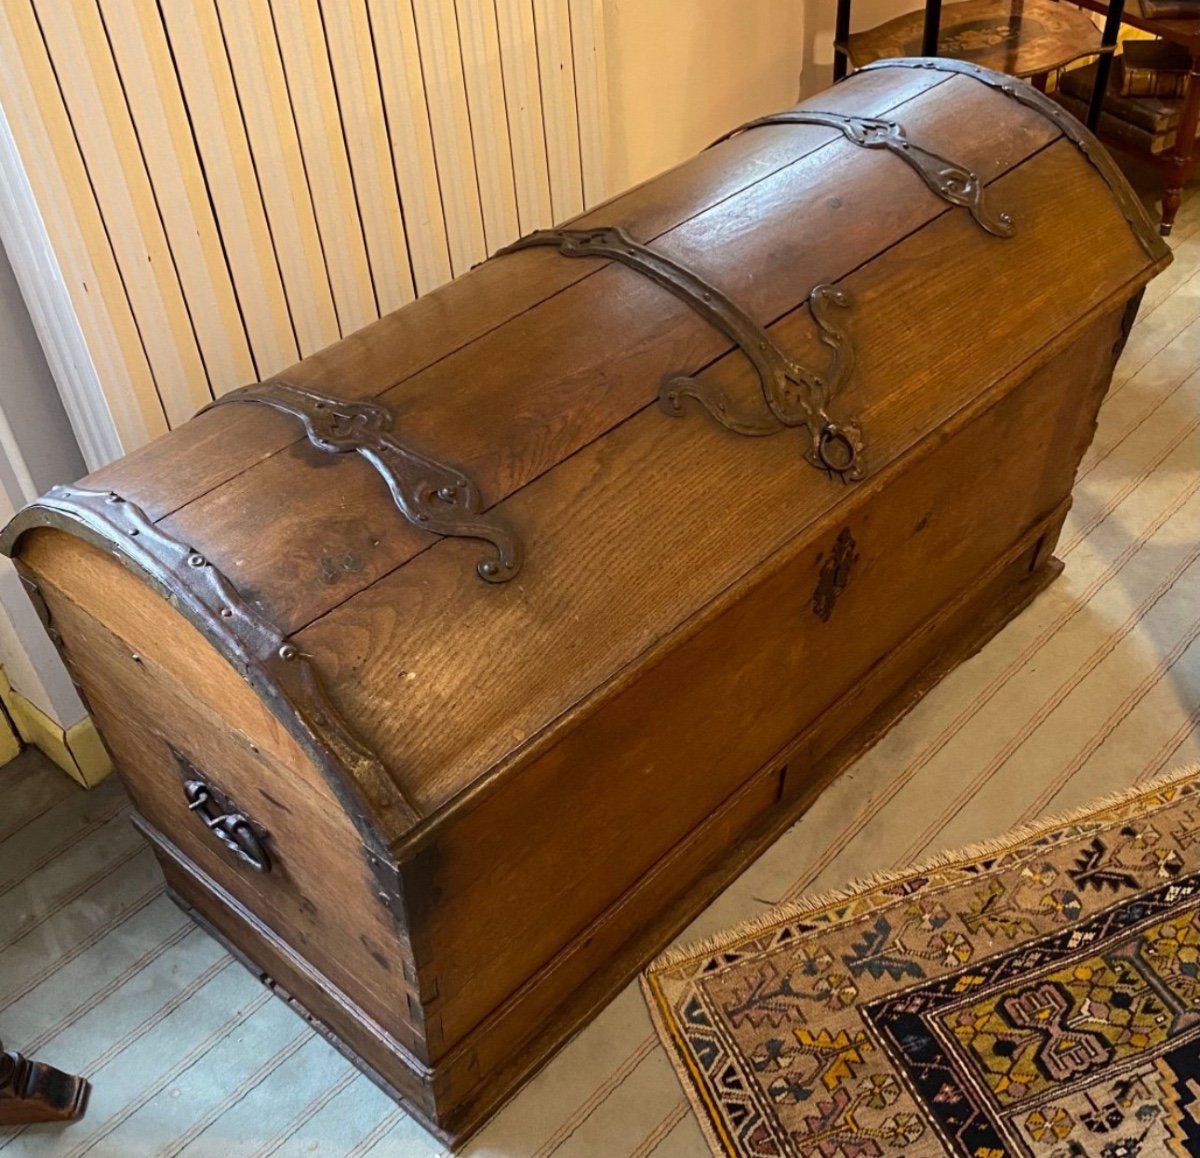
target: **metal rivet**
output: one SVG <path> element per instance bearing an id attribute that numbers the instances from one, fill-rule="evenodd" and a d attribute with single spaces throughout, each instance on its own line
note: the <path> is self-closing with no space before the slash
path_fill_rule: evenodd
<path id="1" fill-rule="evenodd" d="M 279 657 L 285 661 L 289 661 L 295 658 L 298 653 L 296 647 L 290 644 L 284 644 L 279 648 L 278 653 Z"/>
<path id="2" fill-rule="evenodd" d="M 493 576 L 499 573 L 499 566 L 493 561 L 485 561 L 480 564 L 479 569 L 482 575 Z"/>
<path id="3" fill-rule="evenodd" d="M 131 655 L 131 660 L 134 662 L 139 664 L 142 663 L 142 658 L 139 653 L 133 652 Z"/>
<path id="4" fill-rule="evenodd" d="M 443 486 L 437 490 L 436 494 L 438 498 L 445 502 L 450 503 L 454 502 L 457 496 L 457 488 L 452 486 Z"/>
<path id="5" fill-rule="evenodd" d="M 193 553 L 188 556 L 188 560 L 189 565 L 199 568 L 205 566 L 205 559 L 200 553 Z"/>
<path id="6" fill-rule="evenodd" d="M 219 613 L 222 618 L 228 618 L 232 617 L 233 613 L 231 608 L 226 607 L 221 608 Z"/>

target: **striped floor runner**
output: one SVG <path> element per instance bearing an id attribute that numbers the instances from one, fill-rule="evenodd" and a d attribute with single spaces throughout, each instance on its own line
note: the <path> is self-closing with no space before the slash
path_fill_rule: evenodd
<path id="1" fill-rule="evenodd" d="M 894 867 L 944 848 L 990 838 L 1047 810 L 1065 811 L 1200 756 L 1200 373 L 1200 197 L 1191 196 L 1176 230 L 1176 264 L 1150 287 L 1076 488 L 1075 504 L 1059 550 L 1067 565 L 1064 576 L 984 651 L 952 675 L 706 911 L 685 936 L 690 940 L 752 917 L 769 904 Z M 424 1158 L 442 1153 L 439 1146 L 174 909 L 127 818 L 127 805 L 115 780 L 85 795 L 31 753 L 0 770 L 0 1036 L 10 1045 L 92 1078 L 95 1089 L 88 1118 L 65 1131 L 42 1127 L 0 1133 L 0 1156 L 264 1158 L 269 1155 Z M 631 985 L 467 1149 L 476 1158 L 695 1158 L 707 1152 L 635 989 Z"/>

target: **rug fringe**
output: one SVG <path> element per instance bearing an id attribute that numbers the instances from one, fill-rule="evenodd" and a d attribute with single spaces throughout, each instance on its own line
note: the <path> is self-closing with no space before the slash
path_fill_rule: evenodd
<path id="1" fill-rule="evenodd" d="M 916 865 L 856 879 L 845 886 L 773 906 L 760 915 L 706 938 L 666 950 L 647 966 L 645 973 L 664 971 L 696 958 L 712 956 L 741 942 L 752 939 L 781 924 L 805 918 L 848 900 L 915 877 L 925 875 L 958 863 L 978 860 L 1028 842 L 1043 834 L 1094 817 L 1101 821 L 1104 814 L 1133 801 L 1200 774 L 1200 764 L 1192 764 L 1159 775 L 1124 791 L 1112 793 L 1086 806 L 1061 814 L 1048 816 L 1010 830 L 993 839 L 946 851 Z"/>

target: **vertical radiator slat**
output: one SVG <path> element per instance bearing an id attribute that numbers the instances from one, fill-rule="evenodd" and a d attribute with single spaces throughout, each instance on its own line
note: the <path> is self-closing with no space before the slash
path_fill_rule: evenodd
<path id="1" fill-rule="evenodd" d="M 522 233 L 577 214 L 605 196 L 602 0 L 8 0 L 0 9 L 0 96 L 99 382 L 97 405 L 107 407 L 126 451 L 187 420 L 209 397 L 274 373 L 458 275 Z"/>

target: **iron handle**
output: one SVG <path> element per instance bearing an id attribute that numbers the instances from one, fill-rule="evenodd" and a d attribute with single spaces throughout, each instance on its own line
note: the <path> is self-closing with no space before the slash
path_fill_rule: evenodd
<path id="1" fill-rule="evenodd" d="M 272 864 L 259 829 L 248 817 L 237 811 L 222 811 L 208 785 L 201 780 L 187 780 L 183 786 L 189 810 L 193 811 L 226 849 L 257 872 L 268 873 Z"/>

